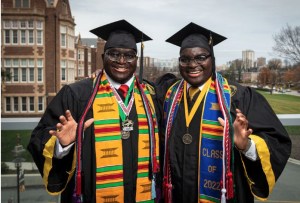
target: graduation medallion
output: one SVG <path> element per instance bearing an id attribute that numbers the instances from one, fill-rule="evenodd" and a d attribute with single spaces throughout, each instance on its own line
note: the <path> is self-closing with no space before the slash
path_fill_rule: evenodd
<path id="1" fill-rule="evenodd" d="M 125 99 L 125 104 L 123 101 L 120 97 L 118 93 L 116 92 L 115 88 L 111 86 L 111 88 L 116 98 L 120 108 L 120 110 L 121 108 L 120 115 L 122 122 L 121 138 L 124 139 L 128 139 L 130 136 L 130 131 L 133 131 L 133 121 L 128 119 L 129 114 L 132 108 L 134 100 L 134 93 L 131 94 L 131 97 L 129 102 L 128 105 L 126 105 L 128 101 L 127 99 L 130 97 L 126 98 Z M 131 84 L 129 92 L 132 90 L 133 86 L 134 83 Z"/>
<path id="2" fill-rule="evenodd" d="M 121 133 L 122 140 L 123 139 L 128 139 L 130 137 L 130 133 L 131 132 L 127 131 L 122 130 Z"/>
<path id="3" fill-rule="evenodd" d="M 130 136 L 130 131 L 134 130 L 133 129 L 133 123 L 134 123 L 133 121 L 128 119 L 127 117 L 125 120 L 125 121 L 122 122 L 122 129 L 121 136 L 122 134 L 122 139 L 128 139 Z"/>
<path id="4" fill-rule="evenodd" d="M 192 135 L 188 133 L 187 133 L 183 135 L 182 140 L 184 144 L 191 144 L 192 142 Z"/>

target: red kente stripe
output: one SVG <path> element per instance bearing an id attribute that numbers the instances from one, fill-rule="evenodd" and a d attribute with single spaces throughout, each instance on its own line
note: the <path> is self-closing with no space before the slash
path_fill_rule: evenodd
<path id="1" fill-rule="evenodd" d="M 224 131 L 221 129 L 215 129 L 208 127 L 203 127 L 203 131 L 207 131 L 212 132 L 221 133 Z"/>
<path id="2" fill-rule="evenodd" d="M 95 129 L 95 133 L 102 133 L 111 132 L 120 131 L 120 127 L 118 126 L 116 127 L 104 127 L 100 129 Z"/>
<path id="3" fill-rule="evenodd" d="M 143 165 L 138 165 L 138 170 L 147 169 L 149 168 L 149 164 L 141 164 Z"/>
<path id="4" fill-rule="evenodd" d="M 98 176 L 96 177 L 96 181 L 103 181 L 113 179 L 118 179 L 123 178 L 123 173 L 117 173 L 119 174 L 114 174 L 104 175 Z"/>
<path id="5" fill-rule="evenodd" d="M 104 86 L 99 86 L 98 91 L 98 92 L 102 93 L 102 91 L 109 91 L 110 89 L 110 85 L 106 85 Z"/>
<path id="6" fill-rule="evenodd" d="M 148 122 L 146 121 L 139 121 L 138 124 L 140 126 L 148 126 Z"/>

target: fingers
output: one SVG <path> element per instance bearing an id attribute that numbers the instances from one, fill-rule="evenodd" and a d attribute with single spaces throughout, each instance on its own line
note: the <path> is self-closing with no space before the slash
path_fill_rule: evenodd
<path id="1" fill-rule="evenodd" d="M 73 121 L 74 120 L 70 111 L 68 109 L 65 113 L 65 117 L 64 115 L 61 115 L 59 118 L 60 122 L 64 125 L 66 125 L 68 121 Z"/>
<path id="2" fill-rule="evenodd" d="M 252 134 L 253 132 L 254 131 L 250 128 L 247 130 L 248 136 Z"/>
<path id="3" fill-rule="evenodd" d="M 58 130 L 50 130 L 49 133 L 50 135 L 55 136 L 58 138 L 62 137 L 61 136 L 61 130 L 57 129 Z"/>
<path id="4" fill-rule="evenodd" d="M 62 131 L 63 126 L 62 123 L 57 123 L 56 127 L 58 132 L 61 131 Z"/>
<path id="5" fill-rule="evenodd" d="M 94 119 L 92 118 L 90 119 L 88 119 L 84 124 L 84 129 L 85 131 L 88 127 L 92 126 L 91 125 L 94 121 Z"/>
<path id="6" fill-rule="evenodd" d="M 59 120 L 60 122 L 56 124 L 56 129 L 58 130 L 50 130 L 49 133 L 51 135 L 61 138 L 67 135 L 72 135 L 71 137 L 75 136 L 76 133 L 77 123 L 74 119 L 70 111 L 68 109 L 65 113 L 65 115 L 61 115 L 59 118 Z M 94 120 L 93 118 L 89 119 L 84 123 L 84 130 L 89 127 L 93 124 Z"/>
<path id="7" fill-rule="evenodd" d="M 57 136 L 57 131 L 55 130 L 51 130 L 50 129 L 49 134 L 53 136 Z"/>
<path id="8" fill-rule="evenodd" d="M 224 125 L 224 120 L 220 117 L 218 117 L 218 120 L 223 127 Z"/>
<path id="9" fill-rule="evenodd" d="M 57 123 L 56 125 L 56 129 L 58 130 L 50 130 L 49 133 L 51 135 L 59 137 L 60 133 L 63 129 L 64 125 L 67 125 L 68 121 L 70 121 L 74 120 L 72 116 L 70 111 L 68 109 L 65 114 L 65 116 L 63 115 L 62 114 L 59 118 L 60 123 Z"/>
<path id="10" fill-rule="evenodd" d="M 70 111 L 68 109 L 66 112 L 66 117 L 68 121 L 73 121 L 74 120 Z"/>
<path id="11" fill-rule="evenodd" d="M 248 121 L 244 114 L 238 109 L 236 109 L 236 116 L 235 123 L 237 123 L 244 128 L 246 128 L 247 130 L 248 126 Z"/>

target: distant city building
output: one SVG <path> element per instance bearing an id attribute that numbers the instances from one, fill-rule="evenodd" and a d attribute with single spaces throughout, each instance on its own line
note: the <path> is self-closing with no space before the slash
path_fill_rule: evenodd
<path id="1" fill-rule="evenodd" d="M 77 79 L 82 78 L 86 75 L 91 75 L 91 50 L 93 50 L 88 47 L 89 46 L 83 45 L 81 38 L 81 35 L 79 34 L 80 35 L 76 38 L 75 45 L 75 59 L 76 57 L 75 64 L 76 69 L 75 78 Z M 86 71 L 84 70 L 87 69 Z M 85 73 L 86 72 L 88 73 Z"/>
<path id="2" fill-rule="evenodd" d="M 224 70 L 228 69 L 228 65 L 222 64 L 224 65 L 216 66 L 216 70 L 217 72 L 220 71 L 226 71 Z"/>
<path id="3" fill-rule="evenodd" d="M 100 38 L 81 38 L 82 44 L 83 45 L 90 49 L 91 49 L 91 73 L 95 72 L 97 68 L 98 69 L 103 69 L 103 64 L 102 55 L 104 52 L 104 48 L 106 41 Z M 90 74 L 86 75 L 87 76 Z"/>
<path id="4" fill-rule="evenodd" d="M 246 51 L 242 51 L 242 67 L 243 69 L 247 69 L 255 66 L 254 65 L 255 52 L 251 50 L 244 50 Z"/>
<path id="5" fill-rule="evenodd" d="M 174 69 L 172 68 L 178 67 L 178 59 L 176 58 L 172 58 L 174 59 L 154 59 L 154 66 L 156 67 L 168 69 Z"/>
<path id="6" fill-rule="evenodd" d="M 152 58 L 148 56 L 144 56 L 143 59 L 143 67 L 153 67 L 154 65 L 154 58 Z M 140 65 L 140 57 L 138 57 L 137 66 L 139 69 Z"/>
<path id="7" fill-rule="evenodd" d="M 99 38 L 81 38 L 81 36 L 75 37 L 75 22 L 72 16 L 70 6 L 68 0 L 48 0 L 44 1 L 36 0 L 2 0 L 1 15 L 1 50 L 1 74 L 2 78 L 1 93 L 1 117 L 36 117 L 41 116 L 49 103 L 56 94 L 64 85 L 89 76 L 98 69 L 103 69 L 103 64 L 102 57 L 105 41 Z"/>
<path id="8" fill-rule="evenodd" d="M 78 73 L 76 79 L 84 78 L 89 76 L 93 73 L 98 69 L 103 69 L 103 64 L 102 55 L 104 51 L 104 46 L 106 42 L 103 39 L 99 38 L 81 38 L 80 35 L 77 38 L 75 48 L 76 46 L 76 53 L 77 51 L 76 60 L 76 66 Z"/>
<path id="9" fill-rule="evenodd" d="M 243 72 L 242 75 L 242 81 L 245 83 L 257 83 L 257 78 L 259 73 L 257 72 Z"/>
<path id="10" fill-rule="evenodd" d="M 23 117 L 36 116 L 40 116 L 44 111 L 47 105 L 63 85 L 75 81 L 76 72 L 75 67 L 75 37 L 74 33 L 75 23 L 71 13 L 69 2 L 68 0 L 50 0 L 46 1 L 36 0 L 2 0 L 1 5 L 1 43 L 1 69 L 2 77 L 1 100 L 1 116 L 6 117 L 25 116 Z"/>
<path id="11" fill-rule="evenodd" d="M 262 67 L 266 65 L 266 58 L 264 57 L 258 57 L 257 60 L 257 67 Z"/>

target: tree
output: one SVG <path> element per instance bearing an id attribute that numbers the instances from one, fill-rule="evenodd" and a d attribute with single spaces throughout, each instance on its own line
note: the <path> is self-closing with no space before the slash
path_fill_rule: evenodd
<path id="1" fill-rule="evenodd" d="M 283 82 L 284 82 L 286 87 L 290 88 L 292 86 L 297 88 L 295 89 L 299 89 L 300 87 L 300 66 L 296 67 L 290 69 L 286 71 L 283 75 Z"/>
<path id="2" fill-rule="evenodd" d="M 1 72 L 2 84 L 3 82 L 9 80 L 7 81 L 11 80 L 12 75 L 11 74 L 11 73 L 6 70 L 2 69 L 1 68 Z"/>
<path id="3" fill-rule="evenodd" d="M 242 80 L 242 61 L 243 60 L 237 59 L 233 61 L 232 60 L 231 66 L 233 66 L 234 70 L 236 70 L 238 74 L 238 82 L 241 82 Z"/>
<path id="4" fill-rule="evenodd" d="M 289 70 L 285 72 L 283 76 L 283 79 L 284 83 L 288 84 L 292 82 L 294 78 L 294 71 L 293 70 Z"/>
<path id="5" fill-rule="evenodd" d="M 275 41 L 275 45 L 273 49 L 279 56 L 287 59 L 295 63 L 300 63 L 300 26 L 290 27 L 292 26 L 287 25 L 287 27 L 282 29 L 280 32 L 273 37 Z"/>
<path id="6" fill-rule="evenodd" d="M 241 80 L 242 64 L 242 60 L 238 59 L 228 62 L 229 68 L 225 71 L 220 71 L 223 76 L 232 81 L 241 82 L 242 78 Z"/>
<path id="7" fill-rule="evenodd" d="M 257 78 L 258 82 L 258 84 L 262 85 L 263 86 L 264 86 L 270 83 L 271 77 L 271 73 L 270 69 L 266 68 L 261 68 Z"/>
<path id="8" fill-rule="evenodd" d="M 279 73 L 282 66 L 282 61 L 279 59 L 274 58 L 268 61 L 268 65 L 267 65 L 270 70 L 270 81 L 269 81 L 272 87 L 273 88 L 277 83 L 281 83 L 281 78 Z"/>
<path id="9" fill-rule="evenodd" d="M 1 174 L 5 174 L 9 173 L 9 167 L 5 162 L 1 162 Z"/>
<path id="10" fill-rule="evenodd" d="M 278 71 L 282 66 L 282 61 L 280 59 L 272 58 L 274 59 L 270 59 L 268 62 L 268 67 L 271 71 L 272 70 Z"/>

